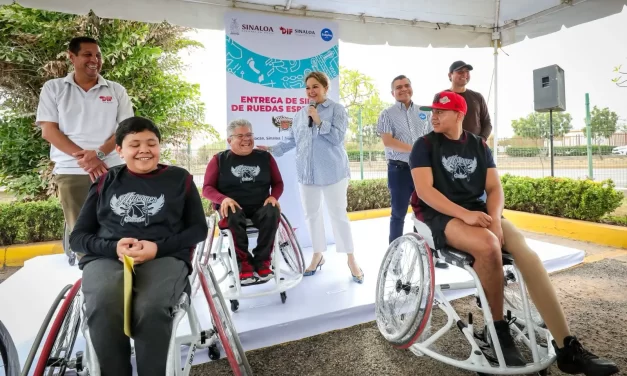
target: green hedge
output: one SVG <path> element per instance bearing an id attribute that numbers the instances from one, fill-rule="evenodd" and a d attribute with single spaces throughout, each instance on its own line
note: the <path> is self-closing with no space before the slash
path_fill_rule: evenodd
<path id="1" fill-rule="evenodd" d="M 47 241 L 60 239 L 62 238 L 64 219 L 62 210 L 58 199 L 50 199 L 46 201 L 34 201 L 22 203 L 0 203 L 0 246 L 7 245 Z"/>
<path id="2" fill-rule="evenodd" d="M 597 182 L 564 178 L 537 178 L 520 177 L 507 174 L 501 177 L 505 196 L 505 207 L 509 209 L 558 217 L 610 223 L 627 227 L 627 218 L 607 216 L 620 206 L 624 195 L 614 189 L 614 184 L 610 181 Z M 61 239 L 63 228 L 63 215 L 59 203 L 55 198 L 47 201 L 16 203 L 0 203 L 0 245 L 18 244 Z M 348 212 L 390 207 L 390 196 L 386 178 L 358 181 L 351 181 L 348 190 Z M 212 212 L 209 200 L 202 199 L 206 215 Z"/>
<path id="3" fill-rule="evenodd" d="M 506 149 L 506 154 L 511 157 L 535 157 L 541 155 L 548 155 L 548 148 L 532 147 L 513 147 L 511 146 Z M 554 149 L 554 156 L 587 156 L 587 146 L 556 146 Z M 612 152 L 613 146 L 603 145 L 592 145 L 592 151 L 593 155 L 610 155 Z"/>
<path id="4" fill-rule="evenodd" d="M 612 180 L 597 182 L 589 180 L 577 180 L 566 178 L 532 178 L 515 176 L 507 174 L 501 177 L 505 198 L 505 205 L 507 209 L 559 217 L 589 221 L 598 221 L 605 216 L 615 211 L 621 204 L 624 196 L 622 192 L 615 190 Z"/>

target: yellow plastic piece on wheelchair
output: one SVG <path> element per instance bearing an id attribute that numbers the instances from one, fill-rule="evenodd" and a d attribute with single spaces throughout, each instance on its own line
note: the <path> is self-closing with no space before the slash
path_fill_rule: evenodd
<path id="1" fill-rule="evenodd" d="M 133 275 L 134 271 L 134 259 L 123 254 L 124 266 L 124 333 L 129 337 L 131 337 L 132 299 Z"/>

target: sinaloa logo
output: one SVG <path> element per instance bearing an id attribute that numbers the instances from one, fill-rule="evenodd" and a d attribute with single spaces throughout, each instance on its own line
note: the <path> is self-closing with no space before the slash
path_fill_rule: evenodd
<path id="1" fill-rule="evenodd" d="M 333 39 L 333 32 L 329 29 L 327 28 L 323 28 L 320 33 L 321 37 L 324 41 L 329 41 Z"/>

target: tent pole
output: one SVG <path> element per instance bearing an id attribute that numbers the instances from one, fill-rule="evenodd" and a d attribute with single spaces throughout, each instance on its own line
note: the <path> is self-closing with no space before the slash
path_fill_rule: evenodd
<path id="1" fill-rule="evenodd" d="M 499 40 L 494 40 L 494 118 L 492 123 L 493 125 L 493 156 L 495 164 L 498 166 L 498 48 Z"/>
<path id="2" fill-rule="evenodd" d="M 501 33 L 499 28 L 500 18 L 500 10 L 501 0 L 495 0 L 495 8 L 494 29 L 492 35 L 492 39 L 494 50 L 494 118 L 492 123 L 493 125 L 493 158 L 496 165 L 498 168 L 498 49 L 500 46 Z"/>

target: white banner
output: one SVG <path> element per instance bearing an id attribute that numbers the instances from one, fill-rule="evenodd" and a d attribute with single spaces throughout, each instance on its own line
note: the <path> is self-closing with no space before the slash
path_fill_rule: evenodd
<path id="1" fill-rule="evenodd" d="M 328 97 L 339 102 L 339 61 L 337 25 L 329 21 L 236 11 L 225 14 L 227 86 L 227 121 L 242 118 L 249 120 L 253 126 L 256 145 L 272 146 L 285 138 L 291 126 L 291 121 L 297 111 L 309 103 L 305 90 L 304 78 L 312 71 L 323 71 L 331 79 Z M 276 159 L 285 184 L 284 192 L 280 200 L 281 208 L 293 227 L 297 228 L 296 234 L 302 247 L 311 247 L 311 241 L 303 215 L 295 168 L 295 149 Z M 325 223 L 328 243 L 334 242 L 327 215 L 325 210 Z"/>

